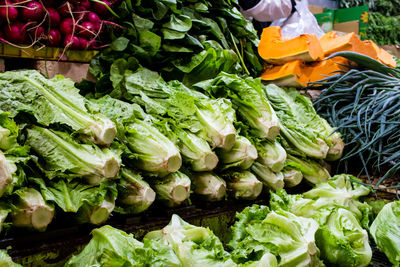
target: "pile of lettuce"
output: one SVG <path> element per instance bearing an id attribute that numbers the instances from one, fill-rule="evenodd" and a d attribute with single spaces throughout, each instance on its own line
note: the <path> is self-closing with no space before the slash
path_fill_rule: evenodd
<path id="1" fill-rule="evenodd" d="M 224 245 L 210 229 L 189 224 L 177 215 L 172 215 L 171 221 L 164 228 L 147 233 L 141 243 L 132 237 L 133 236 L 107 226 L 92 231 L 93 238 L 80 254 L 73 256 L 65 266 L 94 265 L 120 266 L 131 265 L 182 266 L 302 266 L 308 267 L 319 266 L 367 266 L 371 263 L 372 251 L 369 243 L 368 230 L 381 249 L 386 252 L 393 265 L 398 264 L 398 202 L 388 204 L 384 206 L 371 226 L 372 207 L 362 200 L 371 192 L 369 188 L 361 184 L 355 177 L 348 175 L 338 175 L 302 194 L 290 195 L 283 190 L 271 192 L 270 207 L 254 204 L 237 213 L 235 222 L 231 229 L 230 240 Z"/>

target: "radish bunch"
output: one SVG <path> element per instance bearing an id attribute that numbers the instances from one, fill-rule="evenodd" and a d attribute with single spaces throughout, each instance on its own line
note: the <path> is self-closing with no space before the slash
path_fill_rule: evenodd
<path id="1" fill-rule="evenodd" d="M 70 0 L 66 1 L 48 0 L 0 0 L 0 41 L 16 46 L 22 44 L 31 44 L 41 43 L 50 46 L 63 46 L 70 49 L 75 49 L 82 50 L 99 47 L 104 42 L 102 34 L 106 24 L 117 25 L 109 21 L 103 20 L 111 15 L 110 10 L 111 5 L 117 1 L 95 0 Z"/>

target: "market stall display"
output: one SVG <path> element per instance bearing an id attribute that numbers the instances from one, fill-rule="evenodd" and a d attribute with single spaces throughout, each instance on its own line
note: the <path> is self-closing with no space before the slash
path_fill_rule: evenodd
<path id="1" fill-rule="evenodd" d="M 111 224 L 93 230 L 90 242 L 81 250 L 75 248 L 88 242 L 88 236 L 74 244 L 75 250 L 64 248 L 68 255 L 56 256 L 59 266 L 133 266 L 137 265 L 164 266 L 366 266 L 374 262 L 375 244 L 395 264 L 398 257 L 397 238 L 388 247 L 390 232 L 382 221 L 382 216 L 397 217 L 396 205 L 384 206 L 385 202 L 367 200 L 382 183 L 398 173 L 397 151 L 396 96 L 400 76 L 394 57 L 371 41 L 362 41 L 354 32 L 342 36 L 330 31 L 321 38 L 306 33 L 291 39 L 284 38 L 279 27 L 265 28 L 260 41 L 251 23 L 241 15 L 236 1 L 196 1 L 190 0 L 114 1 L 66 1 L 56 10 L 52 1 L 6 1 L 0 13 L 5 10 L 8 29 L 12 22 L 10 9 L 16 9 L 18 17 L 26 15 L 32 18 L 26 25 L 58 25 L 65 36 L 66 48 L 86 48 L 100 45 L 96 39 L 105 24 L 111 25 L 108 44 L 91 60 L 90 71 L 95 79 L 74 82 L 60 75 L 50 78 L 35 70 L 13 70 L 0 73 L 0 224 L 2 249 L 9 242 L 23 248 L 18 242 L 25 235 L 51 243 L 65 233 L 82 229 L 81 235 L 100 225 Z M 295 89 L 287 86 L 321 90 L 321 96 L 315 103 Z M 381 176 L 377 184 L 345 173 L 358 174 L 359 170 Z M 189 224 L 195 218 L 217 222 L 214 232 L 200 222 Z M 11 259 L 4 251 L 0 251 L 0 262 L 13 267 Z M 237 211 L 237 219 L 220 219 L 223 208 L 231 216 Z M 18 256 L 15 248 L 7 248 L 11 256 Z M 103 20 L 112 13 L 113 23 Z M 383 189 L 399 189 L 396 184 Z M 393 219 L 393 227 L 397 230 L 397 220 Z M 141 234 L 132 236 L 136 228 Z M 18 257 L 17 262 L 29 264 Z"/>

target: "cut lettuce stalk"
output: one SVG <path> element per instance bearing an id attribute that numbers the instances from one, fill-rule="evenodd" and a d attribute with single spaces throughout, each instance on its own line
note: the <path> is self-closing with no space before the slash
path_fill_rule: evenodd
<path id="1" fill-rule="evenodd" d="M 222 170 L 227 169 L 233 167 L 237 167 L 244 170 L 250 168 L 253 163 L 257 158 L 258 154 L 256 148 L 251 143 L 248 139 L 242 136 L 238 136 L 231 150 L 226 150 L 222 149 L 218 150 L 218 155 L 221 161 L 222 165 Z"/>
<path id="2" fill-rule="evenodd" d="M 294 187 L 301 183 L 302 179 L 303 179 L 303 175 L 300 171 L 289 167 L 285 167 L 282 171 L 284 178 L 285 187 L 290 187 L 288 188 Z"/>
<path id="3" fill-rule="evenodd" d="M 248 124 L 252 130 L 253 135 L 259 138 L 266 138 L 273 141 L 279 133 L 280 130 L 277 116 L 266 97 L 261 81 L 258 79 L 249 78 L 243 79 L 236 75 L 222 72 L 215 79 L 199 82 L 193 86 L 206 91 L 214 97 L 223 97 L 231 99 L 231 100 L 242 120 Z"/>
<path id="4" fill-rule="evenodd" d="M 9 100 L 5 99 L 0 99 L 0 108 L 1 110 L 10 112 L 13 117 L 22 111 L 32 114 L 37 120 L 41 124 L 48 126 L 53 123 L 59 123 L 68 125 L 73 129 L 85 135 L 94 142 L 101 145 L 109 145 L 113 140 L 117 132 L 114 123 L 107 118 L 100 114 L 93 114 L 89 113 L 85 106 L 87 101 L 84 97 L 79 94 L 79 90 L 74 87 L 74 82 L 59 75 L 51 79 L 47 79 L 36 70 L 19 71 L 5 72 L 0 75 L 0 84 L 5 95 L 7 95 Z"/>
<path id="5" fill-rule="evenodd" d="M 98 184 L 105 179 L 115 178 L 119 170 L 121 160 L 118 155 L 109 149 L 101 149 L 94 145 L 79 144 L 66 133 L 54 131 L 35 126 L 28 130 L 28 137 L 26 143 L 31 146 L 34 151 L 46 162 L 42 167 L 50 179 L 56 176 L 66 177 L 83 177 L 88 179 L 89 183 L 94 184 Z"/>
<path id="6" fill-rule="evenodd" d="M 178 206 L 184 202 L 185 200 L 189 198 L 190 192 L 191 182 L 189 177 L 183 173 L 178 171 L 179 172 L 171 173 L 161 179 L 157 179 L 151 183 L 156 193 L 156 198 L 162 202 L 169 207 Z"/>
<path id="7" fill-rule="evenodd" d="M 154 191 L 147 182 L 143 180 L 142 176 L 140 174 L 125 168 L 120 169 L 120 179 L 118 185 L 118 196 L 117 200 L 118 204 L 122 206 L 122 211 L 119 213 L 124 213 L 135 214 L 140 213 L 148 209 L 155 199 L 156 195 Z"/>
<path id="8" fill-rule="evenodd" d="M 280 172 L 283 168 L 285 164 L 286 158 L 286 152 L 284 148 L 280 145 L 280 143 L 275 140 L 276 141 L 269 141 L 261 142 L 258 146 L 258 156 L 259 154 L 257 161 L 258 161 L 264 165 L 269 167 L 272 171 L 276 172 Z"/>
<path id="9" fill-rule="evenodd" d="M 251 170 L 252 172 L 257 175 L 257 177 L 261 180 L 263 184 L 269 188 L 270 188 L 275 191 L 275 190 L 284 188 L 284 179 L 283 174 L 279 172 L 277 173 L 273 172 L 269 167 L 258 162 L 256 162 L 252 165 Z"/>
<path id="10" fill-rule="evenodd" d="M 257 179 L 255 175 L 248 171 L 243 171 L 239 172 L 235 171 L 228 171 L 221 176 L 224 178 L 227 183 L 228 190 L 229 194 L 233 196 L 236 199 L 243 199 L 252 200 L 257 198 L 261 194 L 263 186 L 261 182 Z"/>
<path id="11" fill-rule="evenodd" d="M 17 201 L 13 203 L 11 216 L 13 226 L 18 227 L 24 227 L 31 228 L 35 229 L 39 231 L 45 231 L 47 227 L 51 222 L 53 218 L 54 214 L 54 207 L 46 203 L 41 194 L 36 189 L 30 188 L 25 187 L 13 192 L 17 199 Z"/>
<path id="12" fill-rule="evenodd" d="M 309 159 L 305 159 L 288 154 L 286 164 L 286 166 L 299 171 L 302 173 L 304 178 L 309 182 L 313 184 L 316 184 L 326 182 L 330 177 L 330 175 L 328 171 L 321 165 L 316 161 L 314 160 Z"/>
<path id="13" fill-rule="evenodd" d="M 334 132 L 335 129 L 331 126 L 329 124 L 326 120 L 319 117 L 318 118 L 322 121 L 318 124 L 320 131 L 318 132 L 322 135 L 320 135 L 324 140 L 327 144 L 329 148 L 326 159 L 328 161 L 335 161 L 341 158 L 342 157 L 345 144 L 341 138 L 341 134 L 338 132 Z"/>
<path id="14" fill-rule="evenodd" d="M 199 101 L 196 106 L 196 116 L 202 125 L 203 127 L 201 131 L 203 135 L 207 137 L 212 147 L 216 147 L 225 149 L 230 150 L 233 146 L 235 142 L 236 136 L 236 131 L 232 123 L 233 123 L 225 113 L 224 106 L 226 103 L 222 98 L 217 100 L 207 100 Z"/>
<path id="15" fill-rule="evenodd" d="M 192 133 L 186 130 L 183 130 L 177 127 L 174 127 L 175 134 L 178 136 L 179 149 L 186 163 L 190 164 L 192 171 L 211 171 L 217 166 L 218 162 L 218 158 L 216 154 L 212 151 L 207 141 Z"/>
<path id="16" fill-rule="evenodd" d="M 99 205 L 91 205 L 87 203 L 84 203 L 82 207 L 78 211 L 76 219 L 81 223 L 88 223 L 96 225 L 100 225 L 105 223 L 111 214 L 115 207 L 115 198 L 116 197 L 111 194 L 107 194 Z"/>
<path id="17" fill-rule="evenodd" d="M 139 169 L 151 172 L 171 173 L 178 171 L 182 164 L 182 160 L 178 149 L 170 140 L 154 127 L 151 124 L 141 120 L 135 120 L 135 121 L 125 126 L 126 144 L 132 153 L 132 155 L 127 155 L 135 160 L 132 163 Z"/>
<path id="18" fill-rule="evenodd" d="M 181 166 L 182 161 L 178 149 L 172 141 L 171 141 L 157 129 L 151 121 L 150 116 L 146 115 L 142 109 L 137 104 L 132 104 L 106 96 L 100 99 L 95 100 L 91 100 L 91 108 L 104 114 L 116 123 L 118 128 L 118 138 L 120 142 L 124 144 L 127 148 L 124 155 L 130 159 L 129 163 L 140 170 L 157 173 L 164 173 L 176 172 Z"/>
<path id="19" fill-rule="evenodd" d="M 210 172 L 206 172 L 204 173 L 192 173 L 192 179 L 193 189 L 194 193 L 198 195 L 204 199 L 211 202 L 216 201 L 220 201 L 225 197 L 226 193 L 226 182 L 217 175 Z"/>

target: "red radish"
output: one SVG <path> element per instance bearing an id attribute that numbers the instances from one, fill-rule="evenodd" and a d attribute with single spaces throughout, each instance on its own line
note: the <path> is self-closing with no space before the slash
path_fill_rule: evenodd
<path id="1" fill-rule="evenodd" d="M 60 14 L 58 13 L 56 9 L 52 8 L 47 8 L 48 16 L 47 20 L 49 23 L 50 27 L 55 27 L 60 24 L 61 18 Z"/>
<path id="2" fill-rule="evenodd" d="M 88 12 L 85 7 L 80 6 L 76 6 L 78 7 L 75 7 L 73 14 L 74 14 L 74 18 L 77 20 L 81 20 L 85 19 L 86 15 Z"/>
<path id="3" fill-rule="evenodd" d="M 48 34 L 48 37 L 47 42 L 49 46 L 56 46 L 60 44 L 61 40 L 61 33 L 56 29 L 51 29 Z"/>
<path id="4" fill-rule="evenodd" d="M 91 13 L 88 13 L 87 18 L 88 21 L 93 23 L 94 28 L 95 32 L 98 32 L 100 30 L 100 26 L 102 21 L 101 20 L 97 14 L 93 12 L 89 12 Z"/>
<path id="5" fill-rule="evenodd" d="M 89 46 L 89 44 L 88 40 L 84 39 L 86 38 L 78 37 L 80 45 L 80 49 L 82 50 L 86 50 Z"/>
<path id="6" fill-rule="evenodd" d="M 67 47 L 71 49 L 79 49 L 80 47 L 80 43 L 79 38 L 70 34 L 69 34 L 65 36 L 63 44 L 65 48 L 66 47 Z"/>
<path id="7" fill-rule="evenodd" d="M 17 9 L 10 1 L 6 0 L 1 2 L 0 13 L 0 17 L 4 19 L 5 20 L 13 21 L 17 19 L 18 15 L 18 11 Z"/>
<path id="8" fill-rule="evenodd" d="M 84 7 L 86 10 L 90 10 L 91 6 L 91 4 L 89 0 L 82 0 L 80 4 L 80 6 Z"/>
<path id="9" fill-rule="evenodd" d="M 64 35 L 71 34 L 73 32 L 74 28 L 74 20 L 71 18 L 66 18 L 61 21 L 60 28 L 61 33 L 66 34 Z"/>
<path id="10" fill-rule="evenodd" d="M 96 33 L 97 33 L 94 26 L 92 22 L 86 21 L 80 25 L 79 35 L 83 37 L 88 39 L 93 38 Z"/>
<path id="11" fill-rule="evenodd" d="M 19 44 L 24 42 L 26 38 L 26 25 L 20 22 L 16 22 L 10 25 L 5 25 L 3 29 L 5 37 L 10 42 Z"/>
<path id="12" fill-rule="evenodd" d="M 44 12 L 44 7 L 39 2 L 35 1 L 32 1 L 28 3 L 25 8 L 22 9 L 21 15 L 23 19 L 33 21 L 37 21 L 43 18 Z"/>
<path id="13" fill-rule="evenodd" d="M 101 20 L 97 14 L 93 12 L 89 12 L 87 16 L 87 20 L 91 22 L 96 24 L 100 24 L 101 22 Z"/>
<path id="14" fill-rule="evenodd" d="M 81 3 L 80 4 L 81 0 L 69 0 L 72 4 L 76 5 L 80 5 Z"/>
<path id="15" fill-rule="evenodd" d="M 109 11 L 105 5 L 110 6 L 111 6 L 111 3 L 108 1 L 104 1 L 106 0 L 102 1 L 100 1 L 104 3 L 105 4 L 101 4 L 96 2 L 93 3 L 93 8 L 94 10 L 97 14 L 105 16 L 106 15 L 110 12 Z"/>
<path id="16" fill-rule="evenodd" d="M 74 9 L 74 6 L 70 3 L 67 1 L 62 4 L 62 5 L 58 7 L 58 11 L 59 13 L 62 17 L 66 17 L 71 16 L 70 10 L 70 8 L 73 13 Z"/>
<path id="17" fill-rule="evenodd" d="M 40 38 L 43 38 L 45 36 L 44 33 L 44 27 L 40 26 L 39 26 L 28 30 L 29 34 L 33 37 L 34 40 L 36 40 Z"/>

